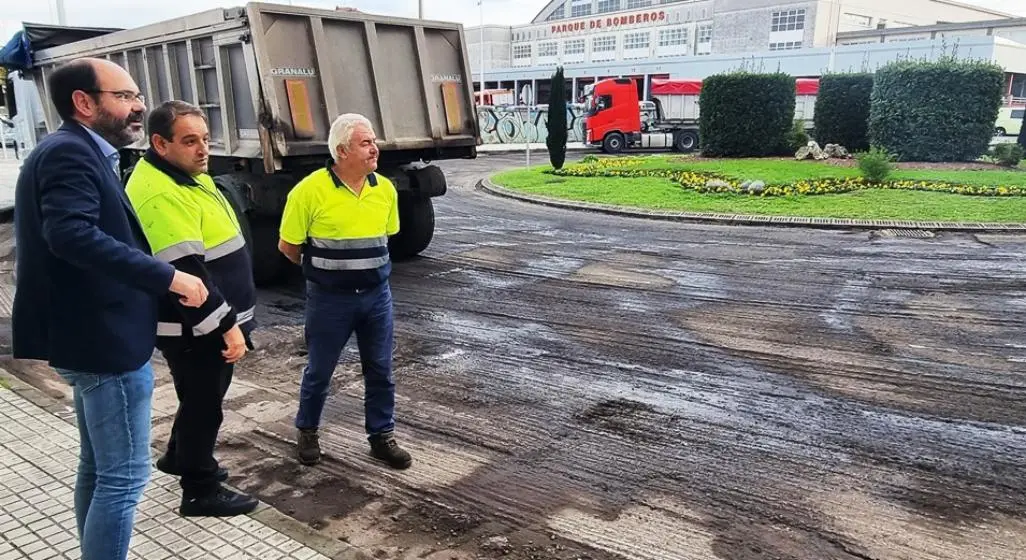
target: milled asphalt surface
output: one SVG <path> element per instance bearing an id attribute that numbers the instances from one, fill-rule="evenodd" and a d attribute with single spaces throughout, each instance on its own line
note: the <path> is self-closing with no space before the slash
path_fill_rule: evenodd
<path id="1" fill-rule="evenodd" d="M 259 347 L 237 370 L 219 453 L 237 485 L 332 538 L 345 540 L 383 558 L 868 559 L 1014 559 L 1026 549 L 1026 401 L 1023 374 L 1026 362 L 1026 234 L 944 233 L 918 239 L 900 231 L 839 231 L 678 223 L 576 212 L 498 198 L 473 187 L 481 177 L 523 162 L 523 153 L 441 163 L 451 181 L 450 192 L 436 203 L 436 238 L 420 259 L 395 265 L 394 278 L 399 435 L 417 461 L 410 471 L 390 472 L 368 458 L 362 432 L 362 388 L 355 349 L 347 350 L 336 374 L 321 436 L 328 457 L 319 468 L 300 468 L 292 458 L 292 420 L 302 364 L 302 295 L 299 283 L 261 292 Z M 156 405 L 155 438 L 167 437 L 175 397 L 163 375 Z M 14 372 L 57 395 L 63 391 L 44 370 L 22 367 Z"/>

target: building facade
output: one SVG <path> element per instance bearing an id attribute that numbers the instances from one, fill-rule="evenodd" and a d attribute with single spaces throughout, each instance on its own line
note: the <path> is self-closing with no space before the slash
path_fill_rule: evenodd
<path id="1" fill-rule="evenodd" d="M 926 32 L 928 42 L 950 43 L 953 36 L 963 37 L 966 22 L 995 21 L 1002 32 L 985 36 L 987 27 L 973 29 L 963 38 L 984 41 L 975 50 L 976 57 L 986 54 L 992 59 L 1026 54 L 1026 35 L 1015 30 L 1015 17 L 1002 13 L 948 0 L 814 0 L 796 1 L 766 0 L 553 0 L 528 24 L 513 27 L 485 26 L 483 59 L 480 28 L 468 28 L 467 38 L 476 89 L 480 87 L 483 69 L 485 89 L 514 89 L 520 102 L 547 103 L 548 79 L 557 65 L 563 66 L 574 96 L 579 98 L 586 84 L 607 77 L 637 77 L 641 94 L 645 97 L 652 78 L 701 78 L 720 72 L 743 68 L 771 71 L 778 69 L 800 76 L 817 76 L 827 71 L 871 69 L 896 57 L 902 47 L 878 48 L 879 44 L 910 41 Z M 864 54 L 857 64 L 844 65 L 852 52 Z M 997 37 L 1011 42 L 1011 49 L 1003 55 Z M 823 60 L 824 51 L 829 51 L 829 60 Z"/>

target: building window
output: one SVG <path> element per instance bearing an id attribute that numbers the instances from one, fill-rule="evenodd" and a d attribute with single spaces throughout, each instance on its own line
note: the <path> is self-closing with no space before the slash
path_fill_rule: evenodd
<path id="1" fill-rule="evenodd" d="M 690 50 L 688 42 L 688 30 L 684 27 L 676 27 L 672 28 L 660 29 L 658 33 L 657 56 L 681 56 L 689 54 Z"/>
<path id="2" fill-rule="evenodd" d="M 801 41 L 796 41 L 794 42 L 790 42 L 770 43 L 769 48 L 770 52 L 771 51 L 794 50 L 801 49 L 803 44 Z"/>
<path id="3" fill-rule="evenodd" d="M 795 9 L 786 11 L 772 12 L 772 21 L 771 32 L 777 32 L 805 30 L 805 23 L 806 9 Z"/>
<path id="4" fill-rule="evenodd" d="M 648 7 L 652 5 L 652 0 L 627 0 L 627 9 L 632 9 L 639 8 Z"/>
<path id="5" fill-rule="evenodd" d="M 592 43 L 592 48 L 593 52 L 606 52 L 615 51 L 617 47 L 617 36 L 602 36 L 593 38 Z"/>
<path id="6" fill-rule="evenodd" d="M 574 18 L 586 16 L 592 14 L 592 0 L 571 0 L 571 13 L 570 17 Z"/>
<path id="7" fill-rule="evenodd" d="M 606 13 L 618 11 L 621 9 L 621 0 L 599 0 L 597 6 L 597 13 L 601 14 Z"/>
<path id="8" fill-rule="evenodd" d="M 659 47 L 665 47 L 681 45 L 685 45 L 687 42 L 687 29 L 680 26 L 679 28 L 663 29 L 659 31 Z"/>
<path id="9" fill-rule="evenodd" d="M 564 55 L 583 55 L 585 52 L 585 39 L 575 39 L 573 40 L 569 40 L 564 43 Z"/>
<path id="10" fill-rule="evenodd" d="M 524 44 L 522 45 L 513 45 L 513 58 L 517 60 L 531 59 L 531 44 Z"/>
<path id="11" fill-rule="evenodd" d="M 702 24 L 697 27 L 696 34 L 697 43 L 695 51 L 697 55 L 706 55 L 711 54 L 712 50 L 713 27 L 712 24 Z"/>
<path id="12" fill-rule="evenodd" d="M 538 43 L 538 57 L 553 57 L 558 56 L 558 43 L 554 41 Z"/>
<path id="13" fill-rule="evenodd" d="M 546 19 L 546 21 L 552 21 L 557 20 L 564 19 L 565 15 L 565 4 L 562 4 L 554 10 Z"/>
<path id="14" fill-rule="evenodd" d="M 617 47 L 617 36 L 601 36 L 592 38 L 592 51 L 591 58 L 592 62 L 603 61 L 615 60 Z"/>
<path id="15" fill-rule="evenodd" d="M 711 24 L 704 24 L 698 26 L 697 31 L 697 41 L 699 44 L 706 43 L 711 43 L 712 41 L 713 28 Z"/>
<path id="16" fill-rule="evenodd" d="M 650 32 L 647 31 L 643 32 L 629 33 L 624 35 L 624 58 L 644 58 L 649 56 L 650 36 Z"/>
<path id="17" fill-rule="evenodd" d="M 636 49 L 647 48 L 649 47 L 650 33 L 646 31 L 646 32 L 631 33 L 624 35 L 624 49 Z"/>

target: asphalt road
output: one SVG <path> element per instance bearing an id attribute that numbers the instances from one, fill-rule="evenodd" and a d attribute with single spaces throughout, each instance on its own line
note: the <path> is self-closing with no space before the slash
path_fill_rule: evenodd
<path id="1" fill-rule="evenodd" d="M 231 481 L 326 534 L 360 546 L 383 558 L 897 559 L 1022 559 L 1026 548 L 1026 337 L 1026 236 L 951 234 L 915 239 L 900 233 L 690 225 L 563 211 L 491 197 L 472 188 L 478 177 L 524 161 L 518 153 L 441 164 L 453 184 L 437 205 L 436 239 L 420 259 L 395 266 L 393 282 L 397 331 L 398 434 L 416 457 L 411 470 L 392 473 L 367 458 L 362 425 L 362 389 L 355 347 L 343 355 L 325 414 L 322 444 L 329 457 L 317 468 L 301 468 L 291 458 L 296 394 L 304 362 L 300 284 L 261 293 L 259 348 L 237 369 L 218 456 L 232 471 Z M 165 378 L 157 392 L 156 438 L 168 431 L 175 397 Z M 56 393 L 63 390 L 36 369 L 14 367 L 19 374 Z"/>

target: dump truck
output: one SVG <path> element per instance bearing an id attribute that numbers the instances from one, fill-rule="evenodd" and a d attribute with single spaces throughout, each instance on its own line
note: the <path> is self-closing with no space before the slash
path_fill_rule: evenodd
<path id="1" fill-rule="evenodd" d="M 214 9 L 133 29 L 120 30 L 32 52 L 30 73 L 43 99 L 47 130 L 52 132 L 62 124 L 49 100 L 47 78 L 59 64 L 84 56 L 110 59 L 130 72 L 150 107 L 175 98 L 196 104 L 207 113 L 210 131 L 210 174 L 236 211 L 253 254 L 255 280 L 262 286 L 282 280 L 289 263 L 277 250 L 278 228 L 287 194 L 305 175 L 324 165 L 331 156 L 327 141 L 331 123 L 340 113 L 363 113 L 373 124 L 380 143 L 379 172 L 394 182 L 399 194 L 400 232 L 388 242 L 393 260 L 405 260 L 421 253 L 432 240 L 435 224 L 432 198 L 446 194 L 446 177 L 432 161 L 475 157 L 481 140 L 475 115 L 473 85 L 462 24 L 376 15 L 352 10 L 328 10 L 251 2 L 242 7 Z M 124 178 L 148 147 L 148 138 L 122 151 Z"/>

